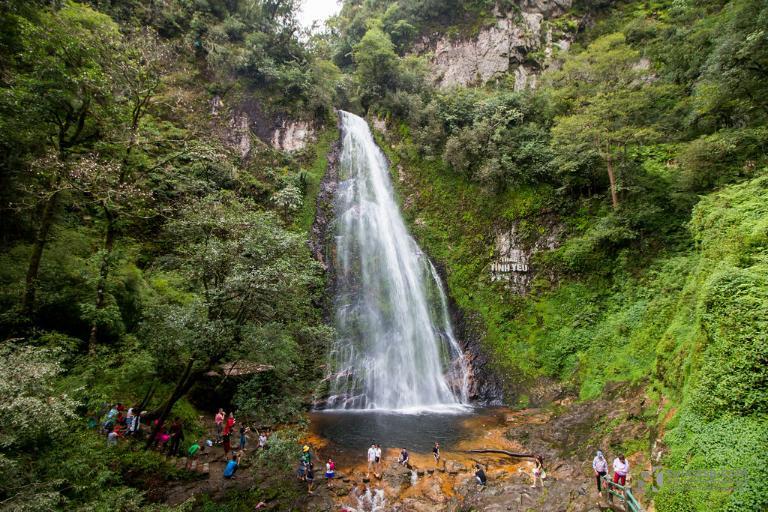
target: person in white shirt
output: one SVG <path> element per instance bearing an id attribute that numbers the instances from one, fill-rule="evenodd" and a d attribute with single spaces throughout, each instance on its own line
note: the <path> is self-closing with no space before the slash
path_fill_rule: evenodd
<path id="1" fill-rule="evenodd" d="M 629 472 L 629 464 L 624 455 L 625 454 L 620 454 L 613 462 L 613 469 L 614 471 L 613 482 L 625 486 L 626 484 L 626 479 Z"/>
<path id="2" fill-rule="evenodd" d="M 266 449 L 267 439 L 266 433 L 262 431 L 263 432 L 259 432 L 258 439 L 258 445 L 261 450 Z"/>
<path id="3" fill-rule="evenodd" d="M 368 468 L 367 477 L 369 477 L 371 470 L 375 467 L 376 455 L 376 445 L 372 444 L 369 448 L 367 452 L 367 456 Z"/>
<path id="4" fill-rule="evenodd" d="M 607 474 L 608 468 L 607 460 L 605 458 L 602 451 L 598 450 L 596 455 L 593 461 L 592 466 L 595 473 L 598 493 L 599 496 L 602 496 L 602 478 Z"/>

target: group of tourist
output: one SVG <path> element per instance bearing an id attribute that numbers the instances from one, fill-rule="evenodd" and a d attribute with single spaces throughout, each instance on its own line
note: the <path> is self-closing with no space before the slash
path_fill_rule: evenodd
<path id="1" fill-rule="evenodd" d="M 299 458 L 299 466 L 297 472 L 297 478 L 307 483 L 308 494 L 314 494 L 313 487 L 315 477 L 314 470 L 314 459 L 311 451 L 309 445 L 304 445 Z M 325 464 L 325 477 L 329 487 L 333 486 L 331 483 L 336 475 L 336 464 L 330 457 Z"/>
<path id="2" fill-rule="evenodd" d="M 101 417 L 101 432 L 107 436 L 107 441 L 108 445 L 113 445 L 117 444 L 118 439 L 128 436 L 135 436 L 140 432 L 141 420 L 146 411 L 138 411 L 138 407 L 133 407 L 127 408 L 121 403 L 116 403 L 109 406 L 107 412 Z M 98 419 L 91 419 L 91 426 L 95 426 Z"/>
<path id="3" fill-rule="evenodd" d="M 226 463 L 223 476 L 227 479 L 234 479 L 242 457 L 248 442 L 248 433 L 252 432 L 252 429 L 243 423 L 238 424 L 233 412 L 226 413 L 223 408 L 219 408 L 218 412 L 214 415 L 215 435 L 215 444 L 222 446 Z M 255 430 L 258 437 L 258 449 L 267 449 L 268 433 L 264 430 Z M 232 436 L 239 433 L 236 449 L 232 447 Z"/>
<path id="4" fill-rule="evenodd" d="M 608 463 L 602 451 L 598 450 L 592 463 L 592 467 L 595 474 L 598 495 L 602 497 L 602 479 L 608 474 Z M 625 486 L 627 477 L 629 473 L 629 463 L 624 454 L 619 454 L 614 460 L 612 465 L 614 473 L 612 480 L 613 483 Z"/>
<path id="5" fill-rule="evenodd" d="M 221 407 L 214 417 L 215 431 L 215 442 L 210 440 L 193 442 L 186 451 L 188 470 L 206 448 L 216 444 L 222 446 L 226 463 L 223 477 L 229 479 L 234 478 L 247 444 L 250 428 L 243 424 L 238 425 L 234 412 L 227 413 Z M 142 421 L 147 411 L 139 411 L 137 407 L 126 408 L 121 402 L 111 405 L 101 419 L 101 431 L 107 438 L 108 445 L 115 445 L 120 438 L 139 435 L 142 431 Z M 154 421 L 155 433 L 151 445 L 164 453 L 174 456 L 181 455 L 182 443 L 185 439 L 183 423 L 178 416 L 170 424 L 158 423 L 159 419 Z M 299 460 L 298 479 L 307 483 L 309 494 L 313 494 L 314 472 L 314 462 L 310 447 L 304 445 Z M 604 476 L 608 475 L 609 465 L 602 451 L 598 450 L 592 462 L 598 495 L 602 497 Z M 381 478 L 382 449 L 380 444 L 372 443 L 367 451 L 367 479 L 372 471 L 376 478 Z M 630 464 L 624 454 L 619 454 L 612 463 L 613 474 L 611 482 L 625 487 Z M 542 460 L 536 457 L 531 471 L 532 479 L 531 487 L 536 487 L 539 482 L 542 486 L 544 477 Z M 335 476 L 336 468 L 334 462 L 330 457 L 325 464 L 325 477 L 329 484 Z M 475 476 L 478 485 L 485 486 L 488 481 L 484 470 L 480 464 L 475 464 Z M 410 468 L 410 458 L 408 450 L 402 447 L 397 461 L 400 465 Z M 257 430 L 259 449 L 267 449 L 268 432 Z M 441 455 L 439 443 L 435 442 L 432 452 L 435 464 L 439 465 Z M 239 435 L 236 451 L 232 446 L 232 437 L 236 431 Z M 91 421 L 92 427 L 98 424 L 97 415 Z"/>
<path id="6" fill-rule="evenodd" d="M 373 471 L 375 477 L 378 478 L 380 477 L 379 469 L 380 467 L 382 454 L 381 445 L 374 443 L 372 443 L 367 452 L 367 473 L 366 477 L 370 478 L 371 471 Z"/>

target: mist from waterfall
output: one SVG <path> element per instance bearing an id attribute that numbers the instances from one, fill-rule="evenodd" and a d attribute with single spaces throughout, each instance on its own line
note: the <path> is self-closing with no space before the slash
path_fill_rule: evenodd
<path id="1" fill-rule="evenodd" d="M 468 401 L 468 365 L 452 330 L 444 289 L 435 268 L 408 232 L 396 202 L 385 156 L 376 144 L 365 120 L 351 113 L 340 112 L 343 142 L 335 207 L 335 251 L 332 257 L 335 273 L 334 319 L 337 335 L 329 357 L 329 394 L 325 409 L 378 409 L 411 411 L 456 408 Z"/>

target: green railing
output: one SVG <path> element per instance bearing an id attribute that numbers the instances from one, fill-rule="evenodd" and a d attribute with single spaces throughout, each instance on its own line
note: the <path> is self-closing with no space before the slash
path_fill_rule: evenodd
<path id="1" fill-rule="evenodd" d="M 629 486 L 623 486 L 617 483 L 615 483 L 606 475 L 601 477 L 608 496 L 608 500 L 612 503 L 614 497 L 618 498 L 620 502 L 625 505 L 625 510 L 632 512 L 644 512 L 644 510 L 638 501 L 634 496 Z"/>

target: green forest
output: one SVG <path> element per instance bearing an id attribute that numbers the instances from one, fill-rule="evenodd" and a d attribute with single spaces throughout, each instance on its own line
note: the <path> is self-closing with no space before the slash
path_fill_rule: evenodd
<path id="1" fill-rule="evenodd" d="M 636 417 L 654 434 L 614 447 L 650 455 L 657 436 L 666 447 L 658 464 L 674 470 L 742 470 L 742 479 L 732 490 L 664 486 L 645 496 L 659 512 L 764 511 L 768 505 L 768 259 L 768 5 L 762 0 L 576 0 L 562 15 L 542 22 L 550 32 L 573 38 L 568 50 L 529 52 L 524 63 L 539 74 L 537 87 L 518 88 L 511 72 L 477 84 L 438 87 L 420 42 L 435 32 L 457 41 L 473 38 L 504 14 L 514 20 L 524 2 L 509 0 L 344 0 L 325 30 L 308 31 L 298 23 L 299 0 L 0 0 L 0 429 L 0 510 L 252 510 L 262 500 L 273 510 L 306 509 L 293 473 L 300 440 L 308 434 L 306 415 L 321 384 L 334 331 L 327 317 L 329 273 L 310 248 L 320 185 L 339 137 L 336 108 L 386 123 L 375 136 L 388 158 L 401 208 L 415 239 L 443 271 L 448 293 L 505 384 L 505 400 L 511 408 L 545 407 L 532 390 L 547 382 L 582 404 L 603 397 L 618 382 L 642 390 L 645 405 Z M 162 423 L 178 416 L 185 424 L 187 444 L 206 435 L 206 422 L 220 406 L 275 429 L 268 450 L 251 457 L 255 485 L 218 494 L 191 493 L 179 504 L 166 503 L 156 489 L 194 482 L 200 477 L 149 446 Z M 497 228 L 512 226 L 531 245 L 557 227 L 559 243 L 532 255 L 535 276 L 526 294 L 513 294 L 489 274 Z M 266 127 L 294 119 L 312 125 L 315 136 L 304 148 L 285 152 L 251 129 L 247 153 L 234 145 L 228 115 L 241 106 Z M 110 405 L 118 402 L 146 411 L 150 438 L 111 446 L 96 431 Z M 230 379 L 224 368 L 239 362 L 258 369 Z"/>

